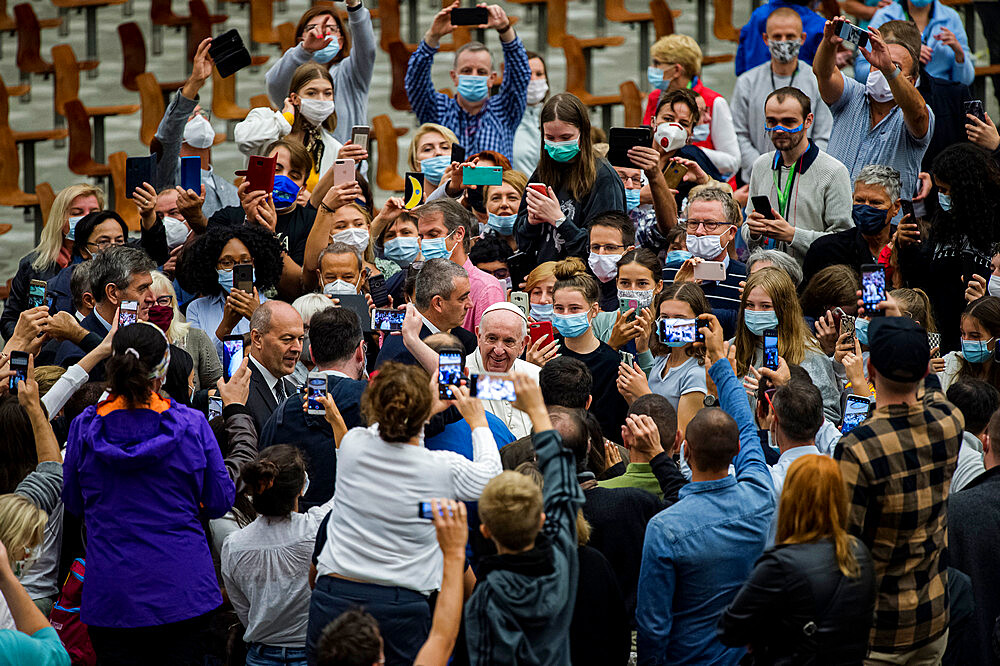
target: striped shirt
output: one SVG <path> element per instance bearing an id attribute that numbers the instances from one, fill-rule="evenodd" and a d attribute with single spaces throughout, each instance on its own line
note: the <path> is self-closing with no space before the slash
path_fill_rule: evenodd
<path id="1" fill-rule="evenodd" d="M 431 77 L 433 59 L 438 50 L 421 41 L 408 63 L 404 83 L 411 106 L 420 123 L 436 123 L 451 129 L 470 156 L 484 150 L 496 151 L 512 159 L 514 137 L 526 108 L 526 89 L 531 74 L 526 51 L 519 37 L 511 41 L 501 42 L 504 53 L 504 76 L 499 93 L 489 98 L 478 114 L 471 115 L 459 106 L 458 101 L 436 90 Z"/>

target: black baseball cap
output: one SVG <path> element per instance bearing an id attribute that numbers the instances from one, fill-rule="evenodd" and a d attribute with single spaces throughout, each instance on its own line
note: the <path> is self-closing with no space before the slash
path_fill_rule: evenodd
<path id="1" fill-rule="evenodd" d="M 918 323 L 907 317 L 891 317 L 885 316 L 872 318 L 868 331 L 870 358 L 872 364 L 878 373 L 890 380 L 905 383 L 920 381 L 927 373 L 930 356 L 930 351 L 927 333 Z"/>

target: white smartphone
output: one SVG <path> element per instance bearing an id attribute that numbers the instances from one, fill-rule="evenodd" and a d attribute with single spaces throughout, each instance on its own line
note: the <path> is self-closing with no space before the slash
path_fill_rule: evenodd
<path id="1" fill-rule="evenodd" d="M 308 374 L 307 383 L 307 413 L 314 415 L 325 415 L 325 408 L 318 398 L 324 397 L 328 391 L 327 376 L 325 373 L 317 372 L 312 372 Z"/>
<path id="2" fill-rule="evenodd" d="M 699 280 L 722 281 L 726 279 L 726 272 L 723 262 L 715 261 L 702 261 L 694 266 L 693 274 L 694 278 Z"/>
<path id="3" fill-rule="evenodd" d="M 522 310 L 526 318 L 529 316 L 530 308 L 529 298 L 528 294 L 522 291 L 512 291 L 510 295 L 510 302 Z"/>

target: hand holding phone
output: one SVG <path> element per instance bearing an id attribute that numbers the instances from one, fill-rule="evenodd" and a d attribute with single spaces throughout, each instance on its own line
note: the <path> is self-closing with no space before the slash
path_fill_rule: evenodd
<path id="1" fill-rule="evenodd" d="M 119 328 L 123 328 L 129 325 L 136 323 L 137 319 L 138 305 L 138 301 L 122 301 L 119 306 Z"/>
<path id="2" fill-rule="evenodd" d="M 862 300 L 866 316 L 880 316 L 885 313 L 876 307 L 886 299 L 886 289 L 885 270 L 883 266 L 878 264 L 868 264 L 862 266 Z"/>
<path id="3" fill-rule="evenodd" d="M 778 333 L 776 329 L 769 329 L 764 331 L 764 366 L 772 370 L 777 370 L 780 363 L 778 349 Z"/>
<path id="4" fill-rule="evenodd" d="M 755 211 L 766 219 L 774 219 L 770 202 L 767 196 L 752 196 L 751 201 Z"/>
<path id="5" fill-rule="evenodd" d="M 9 379 L 9 391 L 13 394 L 18 393 L 18 381 L 26 381 L 29 362 L 29 357 L 28 353 L 19 351 L 12 351 L 10 355 L 9 369 L 15 373 Z"/>
<path id="6" fill-rule="evenodd" d="M 439 398 L 445 400 L 454 399 L 453 386 L 461 385 L 463 381 L 462 367 L 464 358 L 464 350 L 456 348 L 446 348 L 439 351 L 439 365 L 438 376 Z"/>
<path id="7" fill-rule="evenodd" d="M 319 415 L 321 416 L 325 414 L 325 408 L 319 399 L 325 397 L 328 391 L 326 374 L 322 372 L 312 372 L 308 374 L 307 383 L 307 413 L 313 415 Z"/>

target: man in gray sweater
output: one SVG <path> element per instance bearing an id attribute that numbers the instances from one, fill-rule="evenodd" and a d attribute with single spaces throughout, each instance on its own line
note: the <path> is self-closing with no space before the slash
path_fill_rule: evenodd
<path id="1" fill-rule="evenodd" d="M 776 150 L 758 157 L 751 170 L 746 224 L 742 226 L 741 232 L 751 251 L 760 247 L 785 251 L 801 264 L 812 242 L 824 235 L 852 228 L 852 188 L 848 170 L 843 164 L 817 147 L 806 135 L 814 120 L 810 99 L 797 88 L 783 87 L 769 94 L 765 102 L 765 125 Z M 756 212 L 753 197 L 766 197 L 770 206 L 770 213 Z"/>

